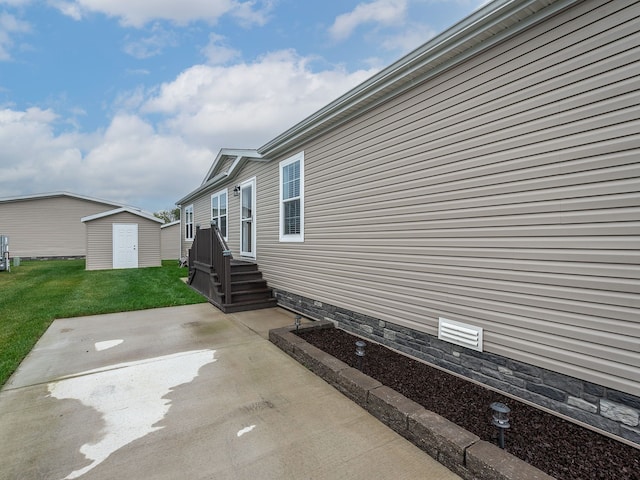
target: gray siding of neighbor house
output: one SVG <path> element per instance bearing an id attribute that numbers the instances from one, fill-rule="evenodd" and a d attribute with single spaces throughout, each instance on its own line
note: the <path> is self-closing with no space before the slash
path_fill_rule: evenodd
<path id="1" fill-rule="evenodd" d="M 636 419 L 640 408 L 640 166 L 640 3 L 620 0 L 609 2 L 584 1 L 446 70 L 269 163 L 249 162 L 228 187 L 255 175 L 257 179 L 257 263 L 271 286 L 282 292 L 334 306 L 397 327 L 436 336 L 439 316 L 484 328 L 484 349 L 486 353 L 562 374 L 626 394 Z M 278 237 L 278 163 L 301 150 L 305 155 L 305 243 L 280 243 Z M 231 195 L 230 247 L 238 255 L 238 200 Z M 626 434 L 640 444 L 640 426 L 635 422 Z M 198 212 L 209 195 L 193 202 Z"/>
<path id="2" fill-rule="evenodd" d="M 180 223 L 176 223 L 173 225 L 161 226 L 160 234 L 161 246 L 161 260 L 171 260 L 180 258 L 180 236 L 181 228 Z"/>
<path id="3" fill-rule="evenodd" d="M 65 257 L 86 256 L 85 226 L 81 222 L 81 218 L 114 209 L 116 205 L 103 203 L 67 196 L 50 197 L 26 199 L 14 201 L 0 202 L 0 234 L 10 236 L 10 253 L 12 257 Z"/>
<path id="4" fill-rule="evenodd" d="M 86 270 L 112 269 L 113 264 L 113 224 L 138 224 L 138 268 L 161 266 L 160 253 L 160 224 L 151 220 L 126 212 L 115 214 L 86 222 L 87 228 L 86 243 L 87 249 Z"/>

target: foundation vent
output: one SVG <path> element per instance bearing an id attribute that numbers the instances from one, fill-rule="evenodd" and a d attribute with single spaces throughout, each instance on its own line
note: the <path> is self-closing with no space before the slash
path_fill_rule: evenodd
<path id="1" fill-rule="evenodd" d="M 479 327 L 450 320 L 440 317 L 438 325 L 438 338 L 442 340 L 474 350 L 479 351 L 483 351 L 483 329 Z"/>

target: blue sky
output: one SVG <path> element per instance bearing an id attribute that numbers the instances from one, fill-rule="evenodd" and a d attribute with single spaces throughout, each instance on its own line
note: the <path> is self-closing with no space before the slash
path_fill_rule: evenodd
<path id="1" fill-rule="evenodd" d="M 418 46 L 463 18 L 485 2 L 479 0 L 163 0 L 0 0 L 0 197 L 35 194 L 62 190 L 134 205 L 151 211 L 172 208 L 176 200 L 198 186 L 220 148 L 257 148 Z"/>

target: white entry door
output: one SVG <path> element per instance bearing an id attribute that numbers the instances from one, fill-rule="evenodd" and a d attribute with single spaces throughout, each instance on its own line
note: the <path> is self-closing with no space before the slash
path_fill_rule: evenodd
<path id="1" fill-rule="evenodd" d="M 113 224 L 113 269 L 124 268 L 138 268 L 138 224 Z"/>
<path id="2" fill-rule="evenodd" d="M 256 238 L 256 211 L 255 178 L 240 184 L 241 233 L 240 231 L 240 250 L 241 256 L 256 258 L 255 244 Z"/>

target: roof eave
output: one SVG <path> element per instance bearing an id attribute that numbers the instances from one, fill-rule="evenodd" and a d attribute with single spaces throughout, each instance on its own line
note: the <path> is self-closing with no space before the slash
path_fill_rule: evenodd
<path id="1" fill-rule="evenodd" d="M 497 0 L 478 10 L 396 62 L 259 148 L 257 151 L 265 157 L 272 157 L 298 147 L 301 142 L 306 141 L 340 124 L 387 99 L 422 81 L 445 68 L 449 68 L 469 57 L 471 52 L 478 53 L 479 45 L 485 48 L 527 27 L 530 22 L 526 21 L 546 7 L 555 3 L 555 8 L 549 9 L 548 16 L 580 0 Z M 486 41 L 492 37 L 494 41 Z M 517 29 L 512 27 L 519 25 Z"/>

